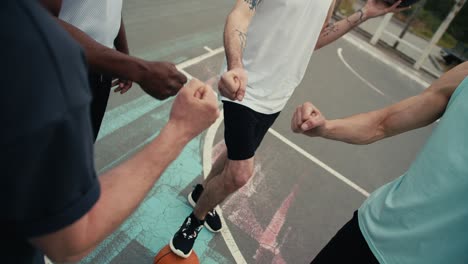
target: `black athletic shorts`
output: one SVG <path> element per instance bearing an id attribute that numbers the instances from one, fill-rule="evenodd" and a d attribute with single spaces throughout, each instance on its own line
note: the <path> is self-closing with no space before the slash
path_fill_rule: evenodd
<path id="1" fill-rule="evenodd" d="M 339 231 L 321 251 L 311 263 L 312 264 L 329 264 L 342 263 L 377 264 L 379 263 L 370 249 L 360 230 L 357 210 L 352 219 L 346 224 Z"/>
<path id="2" fill-rule="evenodd" d="M 259 113 L 245 106 L 233 102 L 223 101 L 224 109 L 224 118 L 225 132 L 224 130 L 225 142 L 227 147 L 228 159 L 233 160 L 244 160 L 252 158 L 268 130 L 273 124 L 280 113 L 270 114 L 265 114 Z"/>

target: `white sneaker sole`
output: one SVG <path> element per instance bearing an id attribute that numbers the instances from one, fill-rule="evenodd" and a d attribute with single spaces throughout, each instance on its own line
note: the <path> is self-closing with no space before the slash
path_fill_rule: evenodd
<path id="1" fill-rule="evenodd" d="M 189 193 L 189 194 L 187 198 L 190 205 L 194 208 L 196 207 L 196 203 L 192 198 L 192 193 L 194 192 Z"/>
<path id="2" fill-rule="evenodd" d="M 196 203 L 192 198 L 192 192 L 188 195 L 187 199 L 190 205 L 194 208 L 196 207 Z M 210 228 L 210 227 L 205 221 L 204 225 L 210 232 L 214 233 L 218 233 L 222 231 L 223 227 L 223 226 L 217 231 L 214 230 Z"/>
<path id="3" fill-rule="evenodd" d="M 172 252 L 178 256 L 185 259 L 189 257 L 191 254 L 193 250 L 189 250 L 191 251 L 187 254 L 184 254 L 183 252 L 177 249 L 175 249 L 175 248 L 172 241 L 174 239 L 171 239 L 169 245 Z"/>

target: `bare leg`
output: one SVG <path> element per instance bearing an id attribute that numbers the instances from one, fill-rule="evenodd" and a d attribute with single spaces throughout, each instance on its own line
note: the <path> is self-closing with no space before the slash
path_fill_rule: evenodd
<path id="1" fill-rule="evenodd" d="M 253 174 L 254 164 L 254 158 L 252 158 L 247 160 L 237 161 L 228 160 L 222 173 L 217 176 L 213 176 L 211 180 L 207 184 L 203 192 L 198 201 L 194 211 L 195 216 L 200 220 L 204 220 L 207 213 L 227 198 L 228 196 L 236 191 L 246 184 Z"/>
<path id="2" fill-rule="evenodd" d="M 220 155 L 216 160 L 212 167 L 210 172 L 207 177 L 202 184 L 205 189 L 207 185 L 209 181 L 210 181 L 216 176 L 222 173 L 222 171 L 223 171 L 227 161 L 227 151 L 225 147 L 224 149 Z"/>

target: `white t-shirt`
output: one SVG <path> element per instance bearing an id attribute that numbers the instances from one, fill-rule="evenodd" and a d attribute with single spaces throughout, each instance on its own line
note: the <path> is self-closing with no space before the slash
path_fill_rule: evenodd
<path id="1" fill-rule="evenodd" d="M 326 19 L 330 7 L 333 0 L 262 0 L 258 6 L 247 33 L 247 43 L 243 55 L 244 68 L 248 75 L 248 84 L 243 102 L 232 101 L 246 106 L 259 113 L 270 114 L 280 112 L 284 107 L 297 86 L 301 82 Z M 231 101 L 223 96 L 222 100 Z"/>
<path id="2" fill-rule="evenodd" d="M 122 0 L 63 0 L 59 18 L 73 25 L 101 44 L 110 48 L 114 48 L 114 41 L 117 36 L 120 29 L 121 22 Z"/>

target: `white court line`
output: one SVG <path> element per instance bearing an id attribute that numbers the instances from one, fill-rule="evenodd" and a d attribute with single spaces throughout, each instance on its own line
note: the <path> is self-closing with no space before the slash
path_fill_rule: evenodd
<path id="1" fill-rule="evenodd" d="M 363 82 L 375 91 L 380 94 L 384 96 L 386 95 L 379 89 L 372 84 L 363 77 L 355 70 L 350 66 L 344 58 L 342 54 L 343 49 L 342 48 L 338 48 L 337 52 L 339 57 L 344 65 L 357 77 Z"/>
<path id="2" fill-rule="evenodd" d="M 178 69 L 179 71 L 185 75 L 186 75 L 187 79 L 190 80 L 194 78 L 194 77 L 187 72 L 183 69 Z"/>
<path id="3" fill-rule="evenodd" d="M 150 96 L 145 94 L 128 102 L 112 109 L 106 112 L 103 120 L 101 130 L 98 136 L 97 141 L 98 142 L 112 133 L 121 128 L 128 125 L 135 120 L 146 114 L 151 111 L 157 108 L 157 106 L 153 107 L 153 106 L 144 105 L 136 102 L 142 101 L 155 100 Z M 216 55 L 223 51 L 224 51 L 223 47 L 193 58 L 176 65 L 176 68 L 181 72 L 186 75 L 189 80 L 195 78 L 184 70 L 184 69 Z M 130 113 L 133 113 L 130 118 L 122 118 L 125 116 L 130 116 Z M 156 104 L 153 101 L 152 104 Z"/>
<path id="4" fill-rule="evenodd" d="M 395 62 L 391 59 L 384 53 L 368 43 L 358 39 L 349 34 L 342 37 L 342 38 L 362 51 L 367 53 L 376 59 L 389 66 L 393 68 L 398 72 L 422 86 L 425 90 L 431 84 L 429 83 L 417 75 L 421 75 L 418 72 L 408 67 L 404 67 L 400 66 Z"/>
<path id="5" fill-rule="evenodd" d="M 220 117 L 216 121 L 208 130 L 205 137 L 203 152 L 203 175 L 205 179 L 208 175 L 211 169 L 212 165 L 212 149 L 216 133 L 220 125 L 223 120 L 223 111 L 221 111 Z M 245 264 L 247 263 L 240 250 L 229 228 L 224 219 L 221 208 L 217 205 L 216 209 L 221 219 L 224 226 L 221 233 L 231 254 L 234 258 L 237 264 Z"/>
<path id="6" fill-rule="evenodd" d="M 307 152 L 274 130 L 269 128 L 269 132 L 276 137 L 310 160 L 315 163 L 334 176 L 355 190 L 367 197 L 369 197 L 370 193 L 365 190 L 352 181 L 347 178 L 335 170 Z"/>
<path id="7" fill-rule="evenodd" d="M 194 58 L 181 63 L 178 65 L 177 66 L 178 69 L 183 69 L 198 63 L 206 59 L 214 56 L 224 51 L 224 49 L 225 48 L 221 47 L 219 48 L 218 48 L 209 52 Z"/>
<path id="8" fill-rule="evenodd" d="M 214 51 L 210 48 L 206 46 L 204 46 L 204 49 L 208 51 L 208 52 L 212 52 Z"/>

